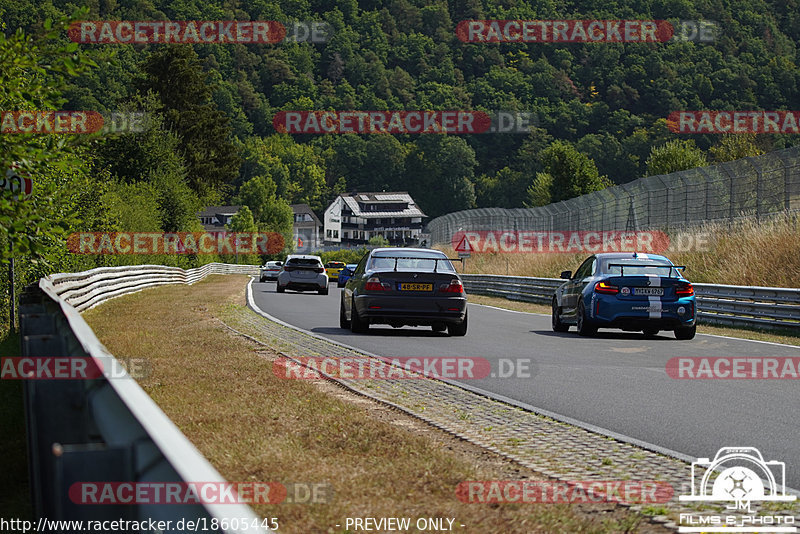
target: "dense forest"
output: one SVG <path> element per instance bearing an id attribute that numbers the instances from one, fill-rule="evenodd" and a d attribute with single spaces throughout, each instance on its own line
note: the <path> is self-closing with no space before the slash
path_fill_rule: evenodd
<path id="1" fill-rule="evenodd" d="M 147 130 L 134 134 L 78 136 L 0 135 L 0 159 L 5 168 L 17 161 L 37 178 L 34 198 L 24 203 L 0 198 L 3 259 L 7 259 L 9 239 L 25 262 L 23 281 L 51 271 L 115 263 L 120 259 L 69 256 L 64 247 L 64 233 L 77 230 L 198 231 L 196 213 L 203 205 L 242 204 L 249 207 L 235 222 L 235 229 L 290 231 L 291 203 L 306 202 L 320 213 L 337 193 L 352 191 L 408 190 L 430 217 L 473 207 L 516 207 L 541 205 L 640 177 L 779 149 L 795 143 L 796 137 L 775 135 L 747 136 L 677 135 L 667 129 L 666 118 L 672 110 L 717 110 L 798 109 L 800 89 L 796 44 L 800 34 L 799 0 L 591 0 L 438 0 L 289 0 L 274 2 L 263 0 L 89 0 L 83 7 L 61 0 L 0 0 L 0 109 L 47 109 L 145 112 L 149 117 Z M 719 31 L 714 43 L 467 44 L 457 38 L 456 24 L 469 19 L 703 19 L 716 21 Z M 412 135 L 364 134 L 294 135 L 275 133 L 274 114 L 290 110 L 514 110 L 534 113 L 538 125 L 527 134 L 465 135 L 420 134 Z M 77 44 L 67 38 L 68 17 L 79 20 L 250 20 L 326 22 L 331 34 L 325 43 L 282 41 L 276 44 Z M 172 263 L 185 265 L 197 259 L 171 258 Z"/>

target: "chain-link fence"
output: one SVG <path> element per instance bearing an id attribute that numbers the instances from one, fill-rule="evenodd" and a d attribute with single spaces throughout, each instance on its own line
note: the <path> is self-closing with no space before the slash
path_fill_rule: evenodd
<path id="1" fill-rule="evenodd" d="M 500 230 L 515 231 L 613 231 L 685 228 L 708 222 L 731 222 L 745 218 L 759 218 L 782 212 L 800 211 L 800 146 L 763 155 L 669 174 L 642 178 L 635 181 L 546 206 L 527 209 L 482 208 L 451 213 L 429 221 L 427 230 L 433 244 L 448 244 L 455 232 Z"/>

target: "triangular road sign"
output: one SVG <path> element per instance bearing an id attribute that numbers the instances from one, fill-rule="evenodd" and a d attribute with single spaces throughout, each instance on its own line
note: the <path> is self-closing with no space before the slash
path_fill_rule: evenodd
<path id="1" fill-rule="evenodd" d="M 454 250 L 457 252 L 470 252 L 474 251 L 474 249 L 469 241 L 466 237 L 466 235 L 464 235 L 461 240 L 455 248 Z"/>

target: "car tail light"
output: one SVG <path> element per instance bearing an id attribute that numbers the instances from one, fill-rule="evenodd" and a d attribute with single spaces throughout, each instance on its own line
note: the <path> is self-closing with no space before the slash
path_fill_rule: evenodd
<path id="1" fill-rule="evenodd" d="M 365 285 L 364 289 L 367 291 L 383 291 L 391 289 L 391 284 L 387 282 L 381 282 L 378 276 L 373 276 L 368 279 Z"/>
<path id="2" fill-rule="evenodd" d="M 683 283 L 675 286 L 676 290 L 675 291 L 677 296 L 682 297 L 690 296 L 694 295 L 694 291 L 693 287 L 691 283 Z"/>
<path id="3" fill-rule="evenodd" d="M 438 287 L 440 292 L 449 293 L 463 293 L 463 286 L 461 280 L 457 279 L 452 279 L 449 284 L 442 284 Z"/>
<path id="4" fill-rule="evenodd" d="M 596 283 L 594 290 L 599 293 L 610 294 L 615 294 L 619 293 L 619 287 L 611 285 L 605 282 L 601 281 Z"/>
<path id="5" fill-rule="evenodd" d="M 321 273 L 325 272 L 324 268 L 323 268 L 319 267 L 321 268 L 316 268 L 313 270 L 317 273 Z"/>
<path id="6" fill-rule="evenodd" d="M 289 272 L 295 270 L 295 267 L 287 266 L 285 268 L 284 266 L 284 271 Z"/>

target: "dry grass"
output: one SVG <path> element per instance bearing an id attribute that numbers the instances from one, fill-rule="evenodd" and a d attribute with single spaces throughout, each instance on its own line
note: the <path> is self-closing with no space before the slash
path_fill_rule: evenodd
<path id="1" fill-rule="evenodd" d="M 346 517 L 454 517 L 456 530 L 467 532 L 668 532 L 661 527 L 641 522 L 641 517 L 624 508 L 606 504 L 578 505 L 484 505 L 459 503 L 453 489 L 462 480 L 545 478 L 538 474 L 424 424 L 415 419 L 352 394 L 326 381 L 287 381 L 274 377 L 270 363 L 278 354 L 232 334 L 215 319 L 227 308 L 244 305 L 245 276 L 214 276 L 194 286 L 169 286 L 116 299 L 84 315 L 103 343 L 118 357 L 147 358 L 151 363 L 151 375 L 139 383 L 228 481 L 330 482 L 335 490 L 332 504 L 254 505 L 257 515 L 279 518 L 280 532 L 343 532 Z"/>
<path id="2" fill-rule="evenodd" d="M 706 234 L 710 238 L 707 250 L 696 250 L 684 252 L 673 250 L 665 253 L 675 264 L 687 266 L 687 278 L 698 283 L 722 283 L 734 285 L 752 285 L 800 288 L 800 222 L 797 217 L 784 216 L 760 222 L 749 220 L 729 226 L 718 224 L 710 224 L 686 233 L 682 237 Z M 589 254 L 576 254 L 474 253 L 466 261 L 466 273 L 472 273 L 543 277 L 558 277 L 562 270 L 575 270 Z M 440 249 L 455 257 L 455 252 L 448 246 Z M 670 237 L 674 246 L 678 237 L 677 233 L 671 232 Z"/>

